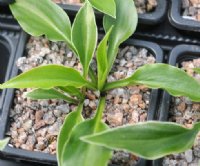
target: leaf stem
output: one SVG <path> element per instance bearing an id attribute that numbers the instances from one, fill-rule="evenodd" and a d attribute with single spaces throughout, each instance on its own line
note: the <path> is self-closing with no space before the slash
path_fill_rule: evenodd
<path id="1" fill-rule="evenodd" d="M 91 79 L 92 82 L 96 85 L 97 85 L 97 76 L 96 76 L 94 71 L 93 71 L 91 67 L 89 69 L 89 75 Z"/>
<path id="2" fill-rule="evenodd" d="M 97 124 L 101 121 L 104 109 L 105 109 L 105 100 L 106 102 L 105 97 L 101 97 L 99 102 L 96 114 L 94 120 L 95 120 Z"/>
<path id="3" fill-rule="evenodd" d="M 130 82 L 128 78 L 124 79 L 112 82 L 106 83 L 103 89 L 103 92 L 111 90 L 117 88 L 128 86 L 130 86 Z M 131 85 L 135 85 L 137 85 L 133 83 L 135 82 L 131 81 Z"/>

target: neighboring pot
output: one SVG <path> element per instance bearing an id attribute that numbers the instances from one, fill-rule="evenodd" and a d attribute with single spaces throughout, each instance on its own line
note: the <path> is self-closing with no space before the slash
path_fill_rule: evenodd
<path id="1" fill-rule="evenodd" d="M 163 21 L 165 17 L 167 10 L 167 0 L 157 0 L 158 5 L 157 6 L 155 10 L 155 11 L 143 14 L 139 14 L 139 23 L 149 25 L 155 25 Z M 75 16 L 79 9 L 80 9 L 81 5 L 73 4 L 59 4 L 59 6 L 60 6 L 67 12 L 69 16 Z M 103 17 L 103 14 L 97 11 L 95 13 L 98 19 Z"/>
<path id="2" fill-rule="evenodd" d="M 168 63 L 173 66 L 176 66 L 181 67 L 181 63 L 185 61 L 189 61 L 195 59 L 200 58 L 200 47 L 195 45 L 187 45 L 184 44 L 176 46 L 174 49 L 173 48 L 170 54 Z M 169 113 L 172 96 L 170 95 L 165 91 L 164 90 L 163 95 L 161 100 L 161 104 L 159 110 L 159 120 L 162 121 L 168 121 L 169 117 Z M 162 166 L 162 159 L 158 160 L 157 160 L 154 162 L 158 164 L 157 165 L 161 164 Z"/>
<path id="3" fill-rule="evenodd" d="M 182 18 L 181 14 L 182 4 L 182 0 L 171 0 L 171 7 L 169 13 L 169 20 L 171 24 L 175 27 L 180 30 L 195 32 L 200 32 L 200 22 L 194 20 L 186 19 Z"/>
<path id="4" fill-rule="evenodd" d="M 1 68 L 0 73 L 0 83 L 2 83 L 11 78 L 11 74 L 14 61 L 16 54 L 20 54 L 21 50 L 18 46 L 20 40 L 22 40 L 20 34 L 20 32 L 13 32 L 5 30 L 1 32 L 0 33 L 0 64 Z M 4 90 L 0 91 L 0 116 L 2 116 L 2 109 L 5 98 L 5 95 L 7 90 Z M 2 118 L 3 117 L 0 117 L 0 121 Z"/>
<path id="5" fill-rule="evenodd" d="M 20 31 L 20 27 L 17 22 L 13 17 L 8 6 L 1 6 L 1 3 L 0 6 L 0 29 L 5 29 L 9 30 Z"/>
<path id="6" fill-rule="evenodd" d="M 0 31 L 0 64 L 1 68 L 0 73 L 0 83 L 2 83 L 8 80 L 12 77 L 13 77 L 12 72 L 13 74 L 13 66 L 15 59 L 16 56 L 22 55 L 23 51 L 23 44 L 24 37 L 22 32 L 17 32 L 5 30 L 4 29 L 1 33 Z M 4 138 L 4 129 L 5 125 L 3 122 L 3 121 L 8 118 L 4 116 L 4 105 L 6 101 L 6 94 L 10 91 L 6 89 L 5 89 L 1 91 L 0 92 L 0 129 L 1 127 L 0 139 Z"/>
<path id="7" fill-rule="evenodd" d="M 8 146 L 0 153 L 6 158 L 11 158 L 18 161 L 29 161 L 34 163 L 38 163 L 56 165 L 57 161 L 56 160 L 56 156 L 40 152 L 36 152 L 19 149 L 13 148 L 9 146 Z M 6 96 L 5 101 L 3 104 L 2 115 L 0 135 L 1 137 L 0 139 L 5 137 L 6 132 L 8 127 L 9 127 L 9 110 L 11 109 L 13 102 L 14 93 L 14 89 L 8 89 L 7 92 Z M 155 56 L 156 60 L 156 62 L 160 62 L 159 63 L 163 62 L 163 54 L 162 50 L 157 44 L 140 40 L 128 40 L 122 45 L 133 45 L 137 47 L 142 47 L 147 49 Z M 148 115 L 147 120 L 156 120 L 157 118 L 156 109 L 157 111 L 160 95 L 160 94 L 158 90 L 152 90 L 150 99 L 150 103 L 148 111 Z M 21 48 L 20 49 L 24 52 L 26 40 L 29 36 L 23 33 L 22 36 L 23 39 L 21 45 L 20 43 Z M 18 70 L 16 66 L 14 64 L 10 76 L 12 77 L 16 76 L 18 74 Z M 150 165 L 148 163 L 152 162 L 150 161 L 141 160 L 138 162 L 138 166 Z M 15 61 L 24 54 L 22 54 L 21 52 L 21 54 L 17 54 L 17 55 L 14 60 Z"/>

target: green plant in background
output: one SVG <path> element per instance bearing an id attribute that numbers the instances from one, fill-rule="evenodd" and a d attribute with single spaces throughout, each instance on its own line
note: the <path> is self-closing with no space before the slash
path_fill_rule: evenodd
<path id="1" fill-rule="evenodd" d="M 56 65 L 49 65 L 35 68 L 12 79 L 1 85 L 0 88 L 36 88 L 26 96 L 35 99 L 62 99 L 68 102 L 78 104 L 77 109 L 69 114 L 66 118 L 59 135 L 57 143 L 57 157 L 59 166 L 95 166 L 102 166 L 106 165 L 111 157 L 113 149 L 125 150 L 147 159 L 156 159 L 172 153 L 184 151 L 191 147 L 200 128 L 199 122 L 191 129 L 187 129 L 179 125 L 172 123 L 148 122 L 125 126 L 113 129 L 109 129 L 107 125 L 101 121 L 102 115 L 105 108 L 105 98 L 106 92 L 114 88 L 137 85 L 143 84 L 150 88 L 161 88 L 167 91 L 174 96 L 186 96 L 195 101 L 200 101 L 200 84 L 194 79 L 178 68 L 165 64 L 158 64 L 146 65 L 136 70 L 134 74 L 130 77 L 122 80 L 108 83 L 106 80 L 108 76 L 116 57 L 120 44 L 130 37 L 135 31 L 137 24 L 137 12 L 133 0 L 86 0 L 77 14 L 72 26 L 67 14 L 59 7 L 50 0 L 18 0 L 10 6 L 13 14 L 25 31 L 34 36 L 46 35 L 50 41 L 64 41 L 78 57 L 83 67 L 83 74 L 72 68 Z M 89 120 L 83 119 L 82 115 L 84 98 L 87 89 L 100 92 L 100 97 L 98 106 L 95 117 Z M 103 23 L 106 34 L 96 49 L 98 36 L 96 23 L 93 8 L 94 8 L 104 13 Z M 91 69 L 90 64 L 96 50 L 97 70 L 97 74 Z"/>

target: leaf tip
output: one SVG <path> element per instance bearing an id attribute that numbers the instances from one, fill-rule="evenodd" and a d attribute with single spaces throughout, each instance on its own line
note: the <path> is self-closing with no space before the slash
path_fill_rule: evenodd
<path id="1" fill-rule="evenodd" d="M 11 138 L 6 138 L 2 140 L 0 140 L 0 150 L 3 150 L 6 146 L 8 143 L 10 139 Z"/>

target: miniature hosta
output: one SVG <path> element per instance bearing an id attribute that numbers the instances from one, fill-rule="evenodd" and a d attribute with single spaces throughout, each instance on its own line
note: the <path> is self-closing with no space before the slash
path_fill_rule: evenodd
<path id="1" fill-rule="evenodd" d="M 178 68 L 163 64 L 156 64 L 146 65 L 136 70 L 134 74 L 128 78 L 108 83 L 107 78 L 109 74 L 116 57 L 120 44 L 130 37 L 135 31 L 137 24 L 137 13 L 133 0 L 104 0 L 102 4 L 97 0 L 86 0 L 78 13 L 72 25 L 66 13 L 59 7 L 50 0 L 16 0 L 16 2 L 10 5 L 13 14 L 25 31 L 34 36 L 46 35 L 49 40 L 56 41 L 65 41 L 66 43 L 78 57 L 82 65 L 83 69 L 82 73 L 72 68 L 56 65 L 40 66 L 24 73 L 8 81 L 0 86 L 1 89 L 6 88 L 36 88 L 26 96 L 35 99 L 57 99 L 59 98 L 78 105 L 77 109 L 67 116 L 59 134 L 57 146 L 57 158 L 59 166 L 75 166 L 94 166 L 92 165 L 102 166 L 107 164 L 112 154 L 112 150 L 126 150 L 141 157 L 149 159 L 156 159 L 172 153 L 184 151 L 191 147 L 200 128 L 198 123 L 190 130 L 176 124 L 170 123 L 148 122 L 111 129 L 107 125 L 101 121 L 103 112 L 105 108 L 105 98 L 106 92 L 112 89 L 121 87 L 137 85 L 144 85 L 150 88 L 161 88 L 167 91 L 174 96 L 186 96 L 195 101 L 200 101 L 200 84 L 194 79 Z M 99 104 L 94 118 L 86 120 L 82 117 L 83 105 L 86 89 L 88 89 L 100 92 Z M 103 21 L 104 28 L 106 33 L 104 37 L 96 48 L 98 36 L 96 23 L 93 8 L 97 9 L 105 14 Z M 97 74 L 91 69 L 90 65 L 96 51 L 97 69 Z M 154 147 L 159 145 L 159 149 Z M 175 142 L 178 138 L 179 142 Z"/>

